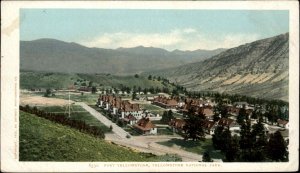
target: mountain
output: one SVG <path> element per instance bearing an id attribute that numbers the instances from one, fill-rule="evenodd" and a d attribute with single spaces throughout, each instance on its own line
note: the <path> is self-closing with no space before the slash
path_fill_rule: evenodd
<path id="1" fill-rule="evenodd" d="M 284 34 L 269 38 L 260 40 L 223 51 L 219 54 L 201 62 L 187 64 L 177 67 L 154 72 L 146 74 L 158 75 L 166 77 L 171 81 L 184 86 L 189 90 L 198 91 L 214 91 L 245 95 L 270 99 L 277 99 L 288 100 L 289 66 L 289 34 Z"/>
<path id="2" fill-rule="evenodd" d="M 174 67 L 184 64 L 190 63 L 203 60 L 219 53 L 223 51 L 223 49 L 211 50 L 181 51 L 179 54 L 178 51 L 171 52 L 160 48 L 146 47 L 140 46 L 132 48 L 105 49 L 101 48 L 89 48 L 76 43 L 69 43 L 53 39 L 40 39 L 32 41 L 20 41 L 20 64 L 21 70 L 46 71 L 51 72 L 74 73 L 101 73 L 124 74 L 132 74 L 146 71 L 157 70 Z"/>

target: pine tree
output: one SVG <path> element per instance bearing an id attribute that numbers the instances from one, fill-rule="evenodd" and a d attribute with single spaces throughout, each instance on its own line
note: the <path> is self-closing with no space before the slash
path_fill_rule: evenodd
<path id="1" fill-rule="evenodd" d="M 202 120 L 199 116 L 192 115 L 188 115 L 188 118 L 186 120 L 186 124 L 183 129 L 185 133 L 185 140 L 191 139 L 195 141 L 200 140 L 205 140 L 205 134 L 203 129 L 202 126 L 203 121 Z"/>
<path id="2" fill-rule="evenodd" d="M 236 161 L 239 157 L 239 137 L 237 135 L 233 135 L 235 136 L 231 137 L 230 144 L 229 143 L 228 147 L 225 152 L 226 161 L 231 162 Z"/>
<path id="3" fill-rule="evenodd" d="M 213 145 L 215 149 L 219 150 L 221 149 L 223 144 L 222 141 L 222 135 L 224 128 L 221 126 L 217 126 L 213 135 L 212 136 Z"/>
<path id="4" fill-rule="evenodd" d="M 237 115 L 237 120 L 238 124 L 242 125 L 243 123 L 247 118 L 246 110 L 244 107 L 240 109 L 239 112 L 238 117 Z"/>
<path id="5" fill-rule="evenodd" d="M 270 138 L 267 147 L 268 156 L 273 160 L 278 161 L 287 161 L 288 159 L 288 153 L 286 144 L 280 132 L 278 131 L 274 132 L 276 133 L 270 135 Z"/>

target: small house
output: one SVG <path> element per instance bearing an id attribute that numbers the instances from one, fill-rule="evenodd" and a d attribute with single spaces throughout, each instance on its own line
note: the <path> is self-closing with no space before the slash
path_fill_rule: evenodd
<path id="1" fill-rule="evenodd" d="M 214 134 L 215 129 L 215 125 L 216 123 L 212 121 L 206 120 L 205 120 L 203 124 L 203 129 L 205 133 L 210 134 Z"/>
<path id="2" fill-rule="evenodd" d="M 157 127 L 151 122 L 149 118 L 143 118 L 141 119 L 135 124 L 133 126 L 136 130 L 145 135 L 157 134 Z"/>

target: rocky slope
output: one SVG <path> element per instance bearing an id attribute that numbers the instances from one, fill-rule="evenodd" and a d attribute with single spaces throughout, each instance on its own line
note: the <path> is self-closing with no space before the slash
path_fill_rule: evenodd
<path id="1" fill-rule="evenodd" d="M 188 64 L 178 67 L 150 73 L 156 75 L 160 75 L 168 78 L 172 81 L 184 86 L 191 90 L 206 91 L 204 90 L 241 94 L 270 99 L 277 99 L 288 100 L 289 66 L 289 35 L 288 33 L 257 41 L 236 47 L 223 52 L 202 62 Z"/>

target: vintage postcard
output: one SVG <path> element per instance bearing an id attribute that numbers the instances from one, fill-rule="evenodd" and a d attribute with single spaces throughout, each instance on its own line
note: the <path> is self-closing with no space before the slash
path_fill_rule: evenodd
<path id="1" fill-rule="evenodd" d="M 299 153 L 299 4 L 295 1 L 231 1 L 201 2 L 189 1 L 163 2 L 81 1 L 68 2 L 56 1 L 6 1 L 1 3 L 1 145 L 1 171 L 6 172 L 144 172 L 192 172 L 211 171 L 215 172 L 256 171 L 298 171 Z"/>

